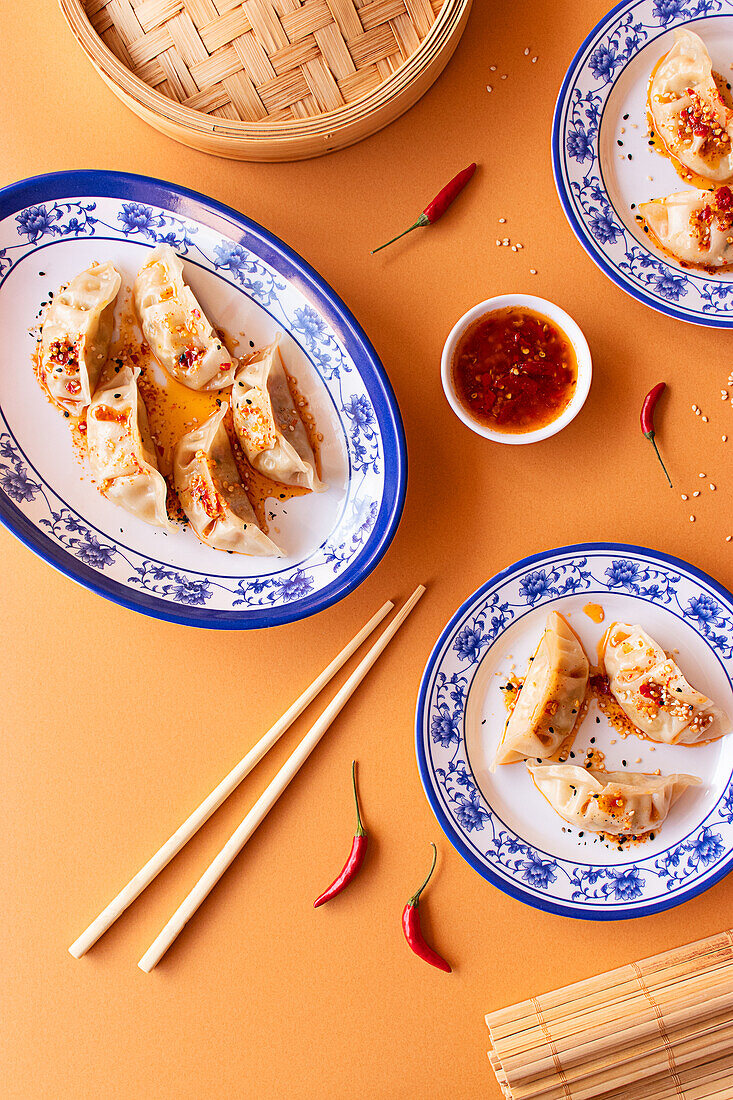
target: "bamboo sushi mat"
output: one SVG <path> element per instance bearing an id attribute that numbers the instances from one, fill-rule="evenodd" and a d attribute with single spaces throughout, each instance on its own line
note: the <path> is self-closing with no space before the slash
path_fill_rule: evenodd
<path id="1" fill-rule="evenodd" d="M 356 101 L 377 88 L 413 54 L 430 31 L 444 0 L 189 0 L 84 0 L 84 8 L 95 30 L 117 58 L 141 80 L 170 99 L 192 109 L 231 120 L 251 121 L 311 118 Z"/>
<path id="2" fill-rule="evenodd" d="M 486 1015 L 492 1045 L 489 1058 L 505 1097 L 511 1100 L 729 1100 L 733 1097 L 733 932 L 727 931 Z"/>

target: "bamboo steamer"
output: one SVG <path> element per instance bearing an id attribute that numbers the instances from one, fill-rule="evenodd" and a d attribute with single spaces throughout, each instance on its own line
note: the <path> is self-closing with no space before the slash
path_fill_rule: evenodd
<path id="1" fill-rule="evenodd" d="M 455 50 L 468 18 L 472 0 L 59 0 L 61 9 L 79 44 L 109 87 L 138 116 L 163 133 L 188 146 L 231 159 L 275 162 L 316 157 L 359 141 L 396 119 L 416 102 L 436 80 Z"/>

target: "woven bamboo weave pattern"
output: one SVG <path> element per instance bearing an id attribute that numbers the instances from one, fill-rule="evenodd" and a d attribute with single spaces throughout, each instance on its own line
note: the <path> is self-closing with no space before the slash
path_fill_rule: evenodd
<path id="1" fill-rule="evenodd" d="M 444 0 L 189 0 L 85 0 L 85 11 L 100 38 L 131 73 L 173 101 L 210 115 L 247 122 L 313 118 L 361 99 L 388 78 L 416 51 L 433 26 Z"/>

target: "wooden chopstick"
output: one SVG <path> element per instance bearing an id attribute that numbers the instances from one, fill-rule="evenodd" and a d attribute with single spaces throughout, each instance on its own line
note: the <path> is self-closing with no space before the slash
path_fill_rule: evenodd
<path id="1" fill-rule="evenodd" d="M 393 601 L 386 601 L 382 607 L 342 650 L 327 667 L 295 701 L 285 713 L 263 736 L 160 848 L 68 949 L 75 958 L 81 958 L 167 865 L 235 789 L 361 645 L 394 606 Z"/>
<path id="2" fill-rule="evenodd" d="M 263 820 L 313 750 L 425 591 L 421 584 L 403 606 L 305 736 L 159 934 L 140 960 L 138 965 L 144 972 L 150 972 L 169 948 Z"/>

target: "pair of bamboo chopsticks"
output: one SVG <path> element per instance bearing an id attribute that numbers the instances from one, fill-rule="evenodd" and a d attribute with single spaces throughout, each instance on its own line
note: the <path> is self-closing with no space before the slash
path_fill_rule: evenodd
<path id="1" fill-rule="evenodd" d="M 421 584 L 406 602 L 367 653 L 285 763 L 140 960 L 138 966 L 147 973 L 157 964 L 255 831 L 342 709 L 426 590 Z M 395 605 L 388 600 L 327 667 L 159 849 L 68 949 L 76 959 L 85 954 L 166 866 L 234 790 L 360 646 Z"/>

